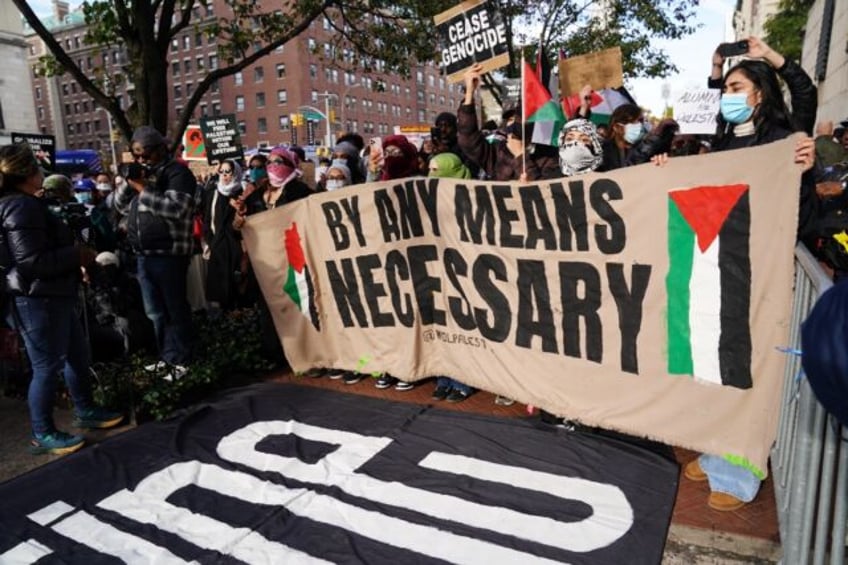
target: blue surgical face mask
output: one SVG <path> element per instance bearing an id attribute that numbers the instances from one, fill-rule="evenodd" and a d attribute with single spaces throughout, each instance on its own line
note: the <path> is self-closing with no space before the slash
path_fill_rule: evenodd
<path id="1" fill-rule="evenodd" d="M 268 174 L 264 168 L 251 168 L 249 171 L 249 178 L 250 182 L 255 183 L 263 178 Z"/>
<path id="2" fill-rule="evenodd" d="M 645 136 L 645 129 L 643 124 L 640 122 L 638 123 L 626 124 L 624 128 L 624 140 L 629 144 L 633 145 L 640 141 Z"/>
<path id="3" fill-rule="evenodd" d="M 91 192 L 75 192 L 75 199 L 80 203 L 87 204 L 91 202 L 92 197 Z"/>
<path id="4" fill-rule="evenodd" d="M 748 105 L 747 101 L 748 97 L 748 93 L 726 93 L 721 96 L 720 103 L 720 111 L 723 118 L 726 122 L 733 124 L 741 124 L 747 122 L 752 116 L 754 108 Z"/>

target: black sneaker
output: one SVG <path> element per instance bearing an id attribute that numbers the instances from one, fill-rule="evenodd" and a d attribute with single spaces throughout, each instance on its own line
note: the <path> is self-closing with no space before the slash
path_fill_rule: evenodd
<path id="1" fill-rule="evenodd" d="M 394 390 L 402 392 L 411 390 L 415 387 L 413 384 L 405 381 L 398 380 L 394 386 Z"/>
<path id="2" fill-rule="evenodd" d="M 463 401 L 467 399 L 471 394 L 470 392 L 466 392 L 462 390 L 454 388 L 447 397 L 446 401 L 450 403 L 458 403 Z"/>
<path id="3" fill-rule="evenodd" d="M 383 374 L 376 380 L 375 385 L 376 389 L 386 389 L 391 387 L 397 383 L 398 379 L 387 374 Z"/>
<path id="4" fill-rule="evenodd" d="M 344 384 L 349 385 L 357 384 L 359 382 L 366 376 L 361 373 L 353 372 L 348 372 L 344 374 L 343 379 Z"/>
<path id="5" fill-rule="evenodd" d="M 343 378 L 350 373 L 342 369 L 329 369 L 326 373 L 328 378 L 331 380 L 338 380 Z"/>
<path id="6" fill-rule="evenodd" d="M 431 398 L 435 400 L 445 400 L 451 392 L 451 386 L 439 386 L 432 392 Z"/>

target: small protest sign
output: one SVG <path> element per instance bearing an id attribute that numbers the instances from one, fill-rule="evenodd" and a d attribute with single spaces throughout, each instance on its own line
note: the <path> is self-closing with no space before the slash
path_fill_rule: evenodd
<path id="1" fill-rule="evenodd" d="M 206 160 L 207 158 L 205 145 L 200 126 L 194 125 L 190 125 L 186 127 L 183 138 L 183 149 L 182 158 L 189 161 L 196 160 Z"/>
<path id="2" fill-rule="evenodd" d="M 563 97 L 578 92 L 587 84 L 597 91 L 607 88 L 616 88 L 623 86 L 622 56 L 620 46 L 593 53 L 566 58 L 559 61 L 560 90 Z"/>
<path id="3" fill-rule="evenodd" d="M 231 114 L 223 116 L 200 118 L 200 126 L 206 150 L 207 160 L 210 164 L 228 159 L 237 159 L 243 157 L 243 150 L 235 117 Z"/>
<path id="4" fill-rule="evenodd" d="M 697 88 L 684 91 L 674 102 L 674 118 L 680 126 L 680 134 L 713 134 L 716 130 L 716 119 L 719 109 L 721 91 L 717 89 L 708 89 Z"/>
<path id="5" fill-rule="evenodd" d="M 508 64 L 509 60 L 508 45 L 505 26 L 494 6 L 484 0 L 468 0 L 434 17 L 440 39 L 441 53 L 441 63 L 449 82 L 459 82 L 464 72 L 476 63 L 481 63 L 485 73 Z"/>
<path id="6" fill-rule="evenodd" d="M 56 145 L 55 136 L 35 133 L 21 133 L 11 132 L 12 143 L 28 143 L 32 149 L 41 167 L 49 171 L 54 170 L 55 164 L 55 157 Z"/>

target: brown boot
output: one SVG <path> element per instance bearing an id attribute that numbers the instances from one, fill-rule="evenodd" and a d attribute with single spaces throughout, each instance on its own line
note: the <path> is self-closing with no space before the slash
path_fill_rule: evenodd
<path id="1" fill-rule="evenodd" d="M 732 495 L 720 492 L 713 492 L 709 495 L 708 502 L 708 506 L 713 509 L 719 511 L 732 511 L 737 510 L 746 505 L 746 503 Z"/>
<path id="2" fill-rule="evenodd" d="M 702 482 L 708 479 L 707 475 L 700 466 L 697 458 L 688 463 L 684 468 L 684 477 L 695 482 Z"/>

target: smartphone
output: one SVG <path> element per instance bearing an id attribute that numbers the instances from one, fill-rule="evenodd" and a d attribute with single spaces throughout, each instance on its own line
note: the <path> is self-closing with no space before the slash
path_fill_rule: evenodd
<path id="1" fill-rule="evenodd" d="M 749 49 L 748 41 L 746 40 L 730 43 L 721 43 L 717 49 L 718 54 L 726 58 L 741 55 L 747 53 Z"/>
<path id="2" fill-rule="evenodd" d="M 430 136 L 431 140 L 435 143 L 439 141 L 441 137 L 441 129 L 437 127 L 431 127 L 430 130 Z"/>

